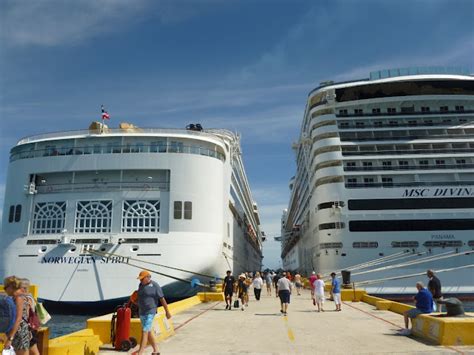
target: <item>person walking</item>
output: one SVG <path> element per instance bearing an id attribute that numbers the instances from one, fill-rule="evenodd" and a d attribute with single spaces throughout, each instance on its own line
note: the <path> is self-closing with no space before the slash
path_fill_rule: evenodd
<path id="1" fill-rule="evenodd" d="M 437 309 L 434 309 L 434 311 L 442 312 L 442 304 L 438 302 L 443 299 L 442 293 L 441 290 L 441 283 L 439 279 L 435 275 L 434 271 L 430 269 L 428 270 L 427 271 L 427 276 L 429 280 L 427 287 L 430 292 L 431 292 L 434 302 L 436 303 Z"/>
<path id="2" fill-rule="evenodd" d="M 301 279 L 301 275 L 299 273 L 296 273 L 295 277 L 294 275 L 294 281 L 297 292 L 298 297 L 299 296 L 301 295 L 300 291 L 302 286 Z"/>
<path id="3" fill-rule="evenodd" d="M 274 285 L 276 296 L 277 297 L 279 297 L 277 287 L 278 280 L 280 279 L 280 275 L 277 273 L 275 273 L 274 277 L 273 275 L 273 280 L 272 280 Z"/>
<path id="4" fill-rule="evenodd" d="M 413 298 L 416 303 L 416 307 L 404 312 L 405 329 L 401 330 L 399 334 L 402 335 L 410 335 L 411 333 L 409 326 L 409 319 L 414 319 L 420 314 L 427 314 L 432 313 L 433 309 L 433 299 L 431 293 L 425 288 L 423 282 L 417 282 L 416 285 L 418 292 Z"/>
<path id="5" fill-rule="evenodd" d="M 16 307 L 16 318 L 12 329 L 8 332 L 6 341 L 4 343 L 4 349 L 13 348 L 17 355 L 29 355 L 31 335 L 28 323 L 29 309 L 29 305 L 27 297 L 21 286 L 21 280 L 15 276 L 10 276 L 5 278 L 3 283 L 4 289 L 8 296 L 13 297 Z"/>
<path id="6" fill-rule="evenodd" d="M 332 281 L 331 294 L 333 298 L 336 307 L 335 311 L 341 311 L 341 291 L 340 280 L 336 278 L 336 273 L 332 271 L 331 275 Z"/>
<path id="7" fill-rule="evenodd" d="M 150 343 L 153 349 L 153 354 L 159 354 L 158 348 L 152 329 L 153 321 L 157 311 L 157 307 L 161 304 L 165 311 L 166 319 L 171 319 L 171 314 L 169 311 L 168 306 L 161 288 L 157 282 L 151 280 L 151 275 L 148 271 L 144 270 L 139 273 L 138 279 L 141 281 L 138 288 L 138 302 L 140 319 L 142 326 L 142 336 L 139 349 L 136 355 L 143 355 L 148 341 Z"/>
<path id="8" fill-rule="evenodd" d="M 28 302 L 29 308 L 29 312 L 36 312 L 36 302 L 33 296 L 29 290 L 30 284 L 30 280 L 23 277 L 20 281 L 20 285 L 25 295 Z M 30 342 L 29 355 L 40 355 L 40 353 L 37 345 L 38 343 L 38 330 L 30 328 L 31 336 Z"/>
<path id="9" fill-rule="evenodd" d="M 261 292 L 263 284 L 263 280 L 261 277 L 260 272 L 256 272 L 255 276 L 252 282 L 252 283 L 254 290 L 254 294 L 257 301 L 259 301 L 260 300 Z"/>
<path id="10" fill-rule="evenodd" d="M 286 272 L 283 272 L 283 276 L 278 280 L 276 290 L 278 295 L 280 299 L 281 307 L 280 311 L 285 317 L 287 314 L 288 306 L 290 302 L 290 298 L 292 287 L 292 285 L 290 281 L 286 276 L 287 276 Z"/>
<path id="11" fill-rule="evenodd" d="M 246 276 L 243 272 L 239 277 L 237 288 L 238 297 L 241 301 L 241 310 L 244 311 L 244 306 L 249 306 L 246 304 L 247 298 L 247 293 L 248 289 L 246 281 Z"/>
<path id="12" fill-rule="evenodd" d="M 227 270 L 226 275 L 226 276 L 223 281 L 222 289 L 224 290 L 225 299 L 226 303 L 226 310 L 232 310 L 232 297 L 234 290 L 235 279 L 233 275 L 232 274 L 231 270 Z"/>
<path id="13" fill-rule="evenodd" d="M 265 275 L 265 279 L 267 294 L 269 296 L 271 296 L 272 284 L 272 274 L 269 272 L 268 271 Z"/>
<path id="14" fill-rule="evenodd" d="M 318 310 L 316 311 L 319 312 L 321 311 L 324 312 L 323 306 L 325 297 L 324 292 L 324 288 L 325 284 L 323 280 L 322 279 L 321 274 L 316 274 L 317 278 L 314 282 L 314 289 L 313 304 L 317 305 Z"/>
<path id="15" fill-rule="evenodd" d="M 313 304 L 316 305 L 315 303 L 314 294 L 314 283 L 317 279 L 316 272 L 314 271 L 312 271 L 312 275 L 310 276 L 309 281 L 311 292 L 311 296 L 313 299 Z"/>

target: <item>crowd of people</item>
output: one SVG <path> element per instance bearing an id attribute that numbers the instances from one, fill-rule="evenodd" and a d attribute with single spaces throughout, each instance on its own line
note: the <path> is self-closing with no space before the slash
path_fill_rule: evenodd
<path id="1" fill-rule="evenodd" d="M 280 298 L 280 312 L 286 316 L 293 289 L 296 289 L 297 296 L 301 296 L 301 290 L 303 287 L 303 280 L 301 275 L 297 272 L 294 276 L 289 272 L 284 271 L 277 273 L 273 271 L 266 271 L 262 273 L 258 271 L 254 273 L 250 272 L 245 272 L 239 275 L 237 278 L 232 275 L 232 271 L 228 270 L 222 284 L 222 289 L 224 293 L 226 303 L 225 310 L 231 310 L 234 308 L 240 308 L 243 312 L 249 303 L 248 291 L 251 286 L 253 289 L 256 301 L 260 301 L 261 292 L 265 285 L 267 296 L 271 296 L 274 289 L 275 297 Z M 324 312 L 323 306 L 325 298 L 325 283 L 321 275 L 313 272 L 309 280 L 313 305 L 317 307 L 317 312 Z M 341 311 L 341 285 L 340 280 L 336 277 L 336 273 L 331 273 L 331 284 L 330 297 L 334 300 L 336 308 L 335 311 Z M 233 297 L 237 298 L 233 301 Z"/>

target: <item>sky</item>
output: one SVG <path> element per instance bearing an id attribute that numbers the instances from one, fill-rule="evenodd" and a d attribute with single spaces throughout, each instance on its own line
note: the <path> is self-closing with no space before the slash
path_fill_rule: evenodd
<path id="1" fill-rule="evenodd" d="M 47 132 L 88 128 L 89 122 L 100 119 L 100 105 L 104 103 L 111 116 L 110 126 L 117 127 L 120 122 L 129 122 L 141 127 L 184 127 L 190 123 L 201 123 L 204 128 L 226 128 L 240 133 L 244 162 L 254 197 L 261 214 L 262 228 L 269 237 L 264 244 L 264 267 L 276 268 L 281 265 L 279 243 L 272 238 L 280 235 L 280 217 L 289 200 L 288 182 L 295 172 L 295 159 L 291 145 L 298 137 L 308 93 L 325 80 L 339 81 L 368 78 L 370 71 L 411 66 L 463 66 L 474 72 L 474 1 L 468 0 L 210 0 L 41 0 L 2 0 L 0 6 L 0 203 L 3 207 L 9 150 L 21 137 Z"/>

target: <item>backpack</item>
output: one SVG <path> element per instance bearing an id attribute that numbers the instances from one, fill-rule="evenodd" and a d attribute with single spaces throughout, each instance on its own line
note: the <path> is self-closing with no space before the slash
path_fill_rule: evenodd
<path id="1" fill-rule="evenodd" d="M 16 318 L 16 305 L 11 297 L 4 295 L 0 294 L 0 333 L 7 333 L 13 328 Z"/>

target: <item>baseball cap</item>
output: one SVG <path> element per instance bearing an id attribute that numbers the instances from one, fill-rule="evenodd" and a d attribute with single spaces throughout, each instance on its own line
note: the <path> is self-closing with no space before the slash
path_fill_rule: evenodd
<path id="1" fill-rule="evenodd" d="M 148 276 L 151 276 L 150 272 L 149 272 L 145 270 L 144 270 L 143 271 L 142 270 L 137 278 L 137 279 L 141 280 Z"/>

